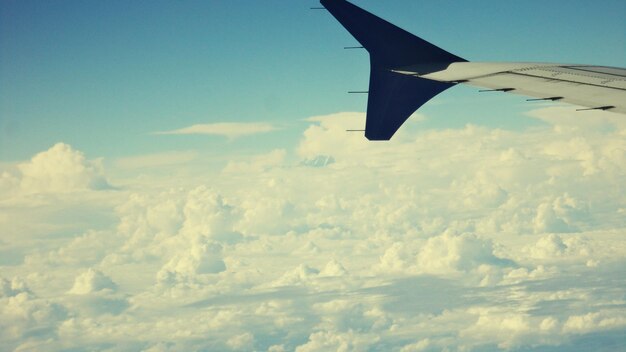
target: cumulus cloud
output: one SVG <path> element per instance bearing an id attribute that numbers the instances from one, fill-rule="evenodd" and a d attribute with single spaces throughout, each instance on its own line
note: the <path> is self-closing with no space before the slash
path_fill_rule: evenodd
<path id="1" fill-rule="evenodd" d="M 243 334 L 234 336 L 227 340 L 227 345 L 232 349 L 238 351 L 249 351 L 253 349 L 254 341 L 254 336 L 250 333 L 245 333 Z"/>
<path id="2" fill-rule="evenodd" d="M 89 189 L 99 190 L 110 188 L 102 173 L 102 167 L 99 161 L 91 161 L 87 160 L 82 152 L 74 150 L 71 146 L 63 143 L 57 143 L 49 149 L 34 156 L 29 162 L 21 164 L 18 167 L 21 173 L 20 186 L 22 190 L 28 193 L 47 192 L 64 192 L 76 190 Z"/>
<path id="3" fill-rule="evenodd" d="M 197 237 L 201 237 L 219 240 L 225 235 L 231 234 L 233 230 L 233 224 L 236 220 L 233 207 L 230 206 L 219 193 L 212 189 L 202 186 L 194 189 L 189 192 L 183 208 L 184 220 L 180 231 L 182 235 L 193 238 Z"/>
<path id="4" fill-rule="evenodd" d="M 275 281 L 272 285 L 277 287 L 286 286 L 291 286 L 305 284 L 316 278 L 321 272 L 317 269 L 309 266 L 305 264 L 301 264 L 296 268 L 292 270 L 285 272 L 282 277 Z"/>
<path id="5" fill-rule="evenodd" d="M 195 278 L 201 275 L 219 273 L 226 270 L 226 266 L 221 256 L 222 247 L 218 244 L 198 244 L 193 245 L 188 251 L 182 251 L 167 262 L 157 274 L 157 279 L 158 283 L 169 286 L 179 283 L 193 282 Z"/>
<path id="6" fill-rule="evenodd" d="M 166 135 L 189 135 L 193 134 L 206 135 L 213 135 L 224 136 L 230 138 L 234 138 L 251 135 L 271 132 L 276 130 L 279 128 L 271 123 L 252 122 L 250 123 L 220 123 L 198 124 L 183 128 L 169 131 L 155 132 L 155 134 Z"/>
<path id="7" fill-rule="evenodd" d="M 403 272 L 408 273 L 442 275 L 471 272 L 476 270 L 485 271 L 487 266 L 502 267 L 515 266 L 514 262 L 508 259 L 499 257 L 494 254 L 492 242 L 487 239 L 482 239 L 472 233 L 455 234 L 452 230 L 437 236 L 431 237 L 418 246 L 398 242 L 391 245 L 380 258 L 378 266 L 380 271 Z"/>
<path id="8" fill-rule="evenodd" d="M 107 260 L 116 261 L 141 261 L 149 258 L 164 257 L 170 257 L 181 251 L 187 253 L 193 248 L 209 243 L 234 243 L 239 241 L 243 236 L 234 229 L 238 218 L 234 208 L 227 203 L 221 195 L 209 187 L 201 186 L 190 189 L 170 189 L 154 194 L 131 194 L 126 201 L 115 209 L 120 219 L 117 229 L 118 233 L 124 237 L 124 241 L 121 252 L 110 255 Z"/>
<path id="9" fill-rule="evenodd" d="M 509 349 L 518 346 L 528 334 L 530 334 L 533 323 L 528 315 L 522 313 L 514 314 L 510 314 L 510 312 L 500 312 L 487 308 L 475 308 L 469 311 L 479 317 L 474 324 L 466 329 L 460 332 L 461 336 L 467 337 L 475 341 L 479 344 L 483 341 L 495 340 L 499 341 L 498 347 Z"/>
<path id="10" fill-rule="evenodd" d="M 317 123 L 310 126 L 304 133 L 304 139 L 301 143 L 298 149 L 299 154 L 306 158 L 314 158 L 319 155 L 328 155 L 333 156 L 332 151 L 339 152 L 346 149 L 353 151 L 359 149 L 367 148 L 367 143 L 361 134 L 345 132 L 349 129 L 361 129 L 365 122 L 365 115 L 361 113 L 348 112 L 310 118 L 306 120 Z"/>
<path id="11" fill-rule="evenodd" d="M 15 278 L 12 280 L 8 280 L 0 276 L 0 298 L 13 297 L 21 293 L 30 293 L 30 291 L 27 287 L 25 283 L 17 278 Z"/>
<path id="12" fill-rule="evenodd" d="M 366 350 L 376 342 L 377 338 L 373 336 L 361 335 L 352 331 L 343 333 L 340 333 L 332 331 L 320 331 L 311 334 L 307 343 L 299 346 L 294 350 L 297 352 L 305 352 L 328 351 L 355 351 Z"/>
<path id="13" fill-rule="evenodd" d="M 76 277 L 74 284 L 69 293 L 78 295 L 82 295 L 101 291 L 105 290 L 114 291 L 116 290 L 117 286 L 109 277 L 105 275 L 100 271 L 96 269 L 90 268 L 85 272 Z"/>
<path id="14" fill-rule="evenodd" d="M 568 317 L 568 318 L 563 325 L 563 331 L 565 332 L 578 334 L 607 329 L 611 330 L 616 329 L 623 329 L 626 325 L 626 317 L 616 312 L 599 311 L 597 312 L 593 312 L 581 315 L 575 315 Z"/>
<path id="15" fill-rule="evenodd" d="M 417 256 L 419 271 L 432 273 L 452 271 L 468 271 L 476 268 L 482 265 L 503 266 L 511 266 L 515 264 L 512 261 L 495 256 L 492 241 L 479 238 L 473 234 L 463 234 L 455 236 L 445 232 L 443 235 L 429 239 L 419 252 Z"/>
<path id="16" fill-rule="evenodd" d="M 89 269 L 76 277 L 73 286 L 68 292 L 72 297 L 66 300 L 65 304 L 68 308 L 79 315 L 88 316 L 111 315 L 116 315 L 121 313 L 130 305 L 124 295 L 118 293 L 118 285 L 108 276 L 104 274 L 99 270 L 90 267 Z"/>
<path id="17" fill-rule="evenodd" d="M 430 346 L 430 339 L 427 338 L 405 346 L 400 349 L 400 352 L 418 352 L 427 350 Z"/>
<path id="18" fill-rule="evenodd" d="M 68 315 L 67 309 L 61 305 L 38 297 L 32 293 L 21 279 L 15 278 L 10 281 L 0 277 L 0 338 L 3 342 L 3 347 L 11 349 L 20 349 L 20 345 L 24 346 L 29 344 L 40 345 L 37 341 L 55 338 L 58 326 Z"/>
<path id="19" fill-rule="evenodd" d="M 321 276 L 338 277 L 348 275 L 348 272 L 341 263 L 334 259 L 330 261 L 329 261 L 324 268 L 320 273 Z"/>
<path id="20" fill-rule="evenodd" d="M 564 255 L 568 248 L 568 247 L 563 241 L 561 237 L 555 234 L 550 234 L 550 235 L 540 238 L 535 245 L 527 249 L 531 256 L 538 258 L 546 259 L 551 258 L 555 258 Z"/>
<path id="21" fill-rule="evenodd" d="M 587 220 L 587 210 L 585 205 L 570 196 L 566 194 L 551 201 L 545 202 L 540 204 L 537 209 L 537 214 L 533 222 L 535 232 L 540 233 L 551 232 L 555 233 L 570 232 L 578 232 L 579 230 L 576 224 Z"/>

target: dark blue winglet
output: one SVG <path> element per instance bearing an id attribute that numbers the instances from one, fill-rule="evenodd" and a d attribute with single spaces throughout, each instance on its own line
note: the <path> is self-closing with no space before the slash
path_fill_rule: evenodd
<path id="1" fill-rule="evenodd" d="M 440 82 L 396 73 L 391 71 L 414 65 L 443 69 L 453 62 L 464 62 L 467 61 L 438 47 L 344 0 L 320 0 L 321 4 L 342 24 L 369 53 L 371 67 L 365 136 L 370 140 L 389 140 L 412 113 L 436 95 L 455 84 Z"/>

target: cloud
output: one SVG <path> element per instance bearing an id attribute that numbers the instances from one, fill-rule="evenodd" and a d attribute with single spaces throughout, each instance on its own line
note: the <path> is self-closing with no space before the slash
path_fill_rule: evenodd
<path id="1" fill-rule="evenodd" d="M 22 192 L 29 193 L 68 192 L 79 190 L 102 190 L 111 188 L 104 176 L 101 161 L 93 161 L 87 160 L 82 152 L 74 150 L 71 146 L 63 143 L 57 143 L 46 151 L 37 154 L 29 161 L 18 165 L 19 173 L 19 186 Z M 4 174 L 3 179 L 8 178 Z M 5 180 L 3 183 L 9 182 Z"/>
<path id="2" fill-rule="evenodd" d="M 56 249 L 46 252 L 38 252 L 27 254 L 24 258 L 25 263 L 31 265 L 58 266 L 64 265 L 67 266 L 94 265 L 100 262 L 112 248 L 117 247 L 120 243 L 120 238 L 107 231 L 88 231 L 87 233 L 74 237 L 71 241 Z"/>
<path id="3" fill-rule="evenodd" d="M 30 293 L 30 290 L 26 286 L 24 282 L 16 278 L 10 281 L 0 276 L 0 298 L 13 297 L 21 293 Z"/>
<path id="4" fill-rule="evenodd" d="M 607 111 L 594 110 L 574 112 L 572 106 L 553 106 L 532 110 L 526 113 L 529 116 L 541 120 L 553 126 L 555 131 L 561 133 L 585 131 L 587 133 L 602 133 L 608 131 L 615 130 L 618 132 L 626 130 L 626 123 L 623 118 L 623 114 L 614 113 Z"/>
<path id="5" fill-rule="evenodd" d="M 454 235 L 449 233 L 445 233 L 440 236 L 430 238 L 419 251 L 417 255 L 417 267 L 419 271 L 426 273 L 446 273 L 458 271 L 469 271 L 478 267 L 484 264 L 488 265 L 503 266 L 512 265 L 512 262 L 498 257 L 494 255 L 491 241 L 482 239 L 473 234 L 468 234 Z"/>
<path id="6" fill-rule="evenodd" d="M 182 251 L 167 262 L 157 274 L 157 282 L 168 287 L 180 283 L 193 283 L 196 278 L 203 275 L 220 273 L 226 270 L 226 266 L 221 256 L 222 247 L 217 244 L 197 244 L 193 245 L 186 251 Z"/>
<path id="7" fill-rule="evenodd" d="M 586 221 L 588 217 L 588 211 L 586 206 L 581 202 L 566 194 L 565 195 L 557 197 L 552 201 L 548 201 L 540 204 L 537 209 L 537 214 L 533 222 L 535 232 L 540 233 L 551 233 L 580 232 L 575 224 Z"/>
<path id="8" fill-rule="evenodd" d="M 428 349 L 430 345 L 430 339 L 426 338 L 415 343 L 404 346 L 400 351 L 401 352 L 417 352 L 424 351 Z"/>
<path id="9" fill-rule="evenodd" d="M 90 268 L 85 272 L 76 277 L 74 284 L 69 293 L 78 295 L 82 295 L 97 292 L 104 290 L 114 291 L 117 289 L 117 285 L 107 276 L 100 271 L 92 268 Z"/>
<path id="10" fill-rule="evenodd" d="M 0 174 L 0 194 L 9 196 L 14 194 L 18 192 L 19 188 L 20 179 L 16 176 L 8 172 L 5 171 Z"/>
<path id="11" fill-rule="evenodd" d="M 272 285 L 278 287 L 285 286 L 289 286 L 300 285 L 305 284 L 310 281 L 317 277 L 321 272 L 317 269 L 309 266 L 305 264 L 301 264 L 296 268 L 292 270 L 285 273 L 282 277 L 275 281 Z"/>
<path id="12" fill-rule="evenodd" d="M 347 271 L 341 263 L 334 259 L 330 261 L 329 261 L 324 268 L 320 273 L 321 276 L 335 277 L 339 277 L 343 276 L 348 275 Z"/>
<path id="13" fill-rule="evenodd" d="M 0 277 L 0 338 L 4 347 L 12 350 L 19 349 L 19 346 L 31 344 L 38 345 L 43 341 L 56 338 L 56 330 L 63 320 L 67 318 L 68 312 L 64 306 L 36 296 L 26 285 L 23 280 L 16 278 L 10 281 Z"/>
<path id="14" fill-rule="evenodd" d="M 298 352 L 337 351 L 355 351 L 368 350 L 371 345 L 378 339 L 373 336 L 366 336 L 353 332 L 340 333 L 331 331 L 319 331 L 311 334 L 307 343 L 299 346 L 294 350 Z"/>
<path id="15" fill-rule="evenodd" d="M 597 312 L 593 312 L 582 315 L 573 315 L 568 318 L 563 325 L 563 331 L 568 332 L 576 333 L 578 334 L 607 329 L 623 329 L 626 325 L 626 319 L 623 315 L 615 314 L 615 312 L 599 311 Z"/>
<path id="16" fill-rule="evenodd" d="M 238 351 L 248 351 L 253 350 L 254 340 L 254 336 L 250 333 L 243 333 L 245 334 L 237 335 L 232 337 L 227 341 L 227 345 L 232 349 Z"/>
<path id="17" fill-rule="evenodd" d="M 535 245 L 529 248 L 528 250 L 533 257 L 538 258 L 553 258 L 561 256 L 567 251 L 568 247 L 563 241 L 561 237 L 555 234 L 550 234 L 550 235 L 540 238 Z"/>
<path id="18" fill-rule="evenodd" d="M 224 136 L 230 139 L 251 135 L 271 132 L 280 129 L 276 126 L 270 123 L 254 122 L 249 123 L 222 123 L 198 124 L 183 128 L 169 131 L 155 132 L 155 134 L 164 135 L 191 135 L 195 134 L 202 135 L 213 135 Z"/>
<path id="19" fill-rule="evenodd" d="M 470 339 L 476 341 L 476 344 L 480 345 L 482 341 L 494 340 L 499 341 L 498 347 L 506 349 L 510 349 L 519 345 L 531 332 L 531 326 L 535 325 L 531 318 L 527 315 L 523 313 L 512 314 L 509 312 L 498 312 L 497 310 L 486 308 L 477 308 L 469 310 L 471 314 L 477 314 L 478 318 L 473 325 L 460 332 L 461 336 L 466 336 Z"/>

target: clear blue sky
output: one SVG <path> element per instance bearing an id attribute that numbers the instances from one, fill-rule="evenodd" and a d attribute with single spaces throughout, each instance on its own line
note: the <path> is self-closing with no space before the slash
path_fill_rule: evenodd
<path id="1" fill-rule="evenodd" d="M 226 142 L 231 149 L 275 148 L 295 141 L 304 127 L 302 118 L 341 111 L 365 111 L 365 97 L 345 95 L 346 90 L 365 88 L 368 80 L 368 60 L 363 52 L 341 50 L 343 46 L 355 43 L 344 29 L 326 12 L 309 10 L 317 1 L 264 0 L 196 1 L 64 1 L 0 0 L 0 161 L 21 160 L 60 141 L 68 143 L 92 156 L 114 157 L 171 150 L 220 148 Z M 622 0 L 588 1 L 483 1 L 479 2 L 394 0 L 390 1 L 354 0 L 356 4 L 458 55 L 474 61 L 537 61 L 583 63 L 626 67 L 626 2 Z M 455 98 L 456 103 L 423 107 L 436 123 L 453 126 L 469 122 L 516 127 L 522 110 L 520 97 L 476 98 L 474 90 L 456 87 L 439 99 Z M 204 136 L 157 136 L 151 132 L 176 129 L 195 123 L 268 121 L 286 126 L 284 130 L 234 144 L 220 137 Z"/>

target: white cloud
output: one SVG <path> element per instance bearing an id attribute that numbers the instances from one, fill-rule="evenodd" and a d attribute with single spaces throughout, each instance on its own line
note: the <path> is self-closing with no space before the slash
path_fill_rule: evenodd
<path id="1" fill-rule="evenodd" d="M 443 233 L 445 234 L 429 238 L 418 251 L 416 255 L 416 265 L 415 270 L 420 273 L 435 274 L 445 275 L 461 272 L 469 272 L 484 265 L 491 266 L 513 266 L 514 262 L 498 257 L 494 254 L 493 246 L 490 240 L 482 239 L 473 234 L 466 233 L 458 235 L 448 232 Z M 398 259 L 401 261 L 406 261 L 406 259 Z M 398 250 L 397 244 L 394 250 Z M 383 261 L 387 258 L 383 256 Z"/>
<path id="2" fill-rule="evenodd" d="M 415 343 L 404 346 L 400 351 L 401 352 L 418 352 L 427 350 L 430 346 L 430 339 L 426 338 Z"/>
<path id="3" fill-rule="evenodd" d="M 85 272 L 76 277 L 74 284 L 69 293 L 78 295 L 82 295 L 101 291 L 105 290 L 114 291 L 117 289 L 117 285 L 107 276 L 97 269 L 90 268 Z"/>
<path id="4" fill-rule="evenodd" d="M 320 273 L 318 269 L 311 267 L 305 264 L 301 264 L 296 268 L 292 270 L 288 271 L 271 285 L 278 287 L 285 286 L 289 286 L 300 285 L 305 284 L 318 277 Z"/>
<path id="5" fill-rule="evenodd" d="M 219 273 L 226 270 L 226 266 L 221 256 L 222 247 L 217 244 L 206 244 L 196 243 L 187 251 L 182 251 L 167 262 L 157 274 L 157 282 L 164 285 L 169 286 L 179 283 L 186 283 L 191 282 L 200 275 L 213 274 Z"/>
<path id="6" fill-rule="evenodd" d="M 321 331 L 310 334 L 308 343 L 299 346 L 294 350 L 297 352 L 304 352 L 339 351 L 343 352 L 367 350 L 369 346 L 376 342 L 377 338 L 373 336 L 360 335 L 360 334 L 352 332 L 340 333 L 329 331 Z"/>
<path id="7" fill-rule="evenodd" d="M 3 195 L 11 196 L 18 191 L 20 181 L 18 177 L 8 172 L 5 171 L 0 174 L 0 194 Z"/>
<path id="8" fill-rule="evenodd" d="M 568 249 L 568 247 L 563 241 L 561 237 L 555 234 L 551 234 L 544 237 L 540 238 L 534 246 L 527 248 L 527 250 L 533 258 L 539 258 L 544 259 L 555 258 L 564 255 Z"/>
<path id="9" fill-rule="evenodd" d="M 573 315 L 568 318 L 563 325 L 563 331 L 579 334 L 584 333 L 588 333 L 594 331 L 604 330 L 623 329 L 626 325 L 626 318 L 622 313 L 624 312 L 615 312 L 600 311 L 596 312 L 593 312 L 581 315 Z"/>
<path id="10" fill-rule="evenodd" d="M 269 123 L 254 122 L 246 123 L 233 123 L 226 122 L 222 123 L 198 124 L 183 128 L 169 131 L 155 132 L 155 134 L 166 135 L 189 135 L 193 134 L 206 135 L 213 135 L 224 136 L 232 139 L 233 138 L 257 134 L 266 133 L 278 130 L 278 127 Z"/>
<path id="11" fill-rule="evenodd" d="M 532 327 L 534 323 L 528 315 L 522 313 L 500 312 L 487 308 L 476 308 L 470 310 L 470 313 L 478 315 L 478 318 L 473 325 L 460 332 L 460 335 L 474 341 L 479 345 L 485 341 L 494 340 L 499 342 L 498 347 L 509 349 L 519 346 L 522 342 L 531 332 Z"/>
<path id="12" fill-rule="evenodd" d="M 0 298 L 9 297 L 13 297 L 21 293 L 30 293 L 29 289 L 27 288 L 25 283 L 17 278 L 10 281 L 0 276 Z"/>
<path id="13" fill-rule="evenodd" d="M 572 132 L 577 133 L 581 132 L 602 133 L 608 130 L 614 129 L 618 132 L 626 128 L 626 124 L 623 119 L 623 115 L 604 111 L 595 110 L 574 112 L 571 106 L 557 106 L 545 107 L 529 111 L 527 115 L 551 124 L 557 133 L 565 133 Z"/>
<path id="14" fill-rule="evenodd" d="M 36 296 L 28 289 L 22 280 L 15 278 L 10 282 L 4 278 L 0 278 L 0 286 L 2 290 L 0 298 L 0 339 L 3 343 L 3 347 L 10 349 L 20 349 L 19 345 L 26 345 L 30 344 L 41 345 L 37 341 L 55 339 L 57 326 L 67 317 L 68 313 L 64 306 Z"/>
<path id="15" fill-rule="evenodd" d="M 253 350 L 254 340 L 254 336 L 250 333 L 245 333 L 231 337 L 227 342 L 227 345 L 232 349 L 238 351 L 249 351 Z"/>
<path id="16" fill-rule="evenodd" d="M 21 191 L 28 193 L 53 192 L 68 192 L 76 190 L 92 189 L 97 190 L 106 189 L 110 187 L 103 175 L 101 161 L 91 161 L 87 160 L 82 152 L 74 150 L 71 146 L 63 143 L 57 143 L 48 150 L 36 155 L 28 162 L 17 165 L 21 173 L 20 182 Z"/>
<path id="17" fill-rule="evenodd" d="M 585 205 L 570 196 L 566 194 L 551 201 L 545 202 L 539 205 L 537 209 L 537 214 L 533 222 L 535 232 L 540 233 L 550 232 L 554 233 L 573 232 L 580 232 L 575 224 L 586 220 L 588 212 Z"/>
<path id="18" fill-rule="evenodd" d="M 336 277 L 338 277 L 348 275 L 348 272 L 341 263 L 334 259 L 330 261 L 329 261 L 324 268 L 320 273 L 321 276 Z"/>
<path id="19" fill-rule="evenodd" d="M 94 265 L 101 261 L 111 249 L 117 247 L 120 243 L 120 238 L 106 231 L 90 231 L 86 233 L 75 237 L 69 242 L 57 249 L 47 252 L 38 252 L 26 255 L 24 258 L 24 263 L 32 265 L 56 266 L 63 265 L 71 266 L 86 265 Z"/>

